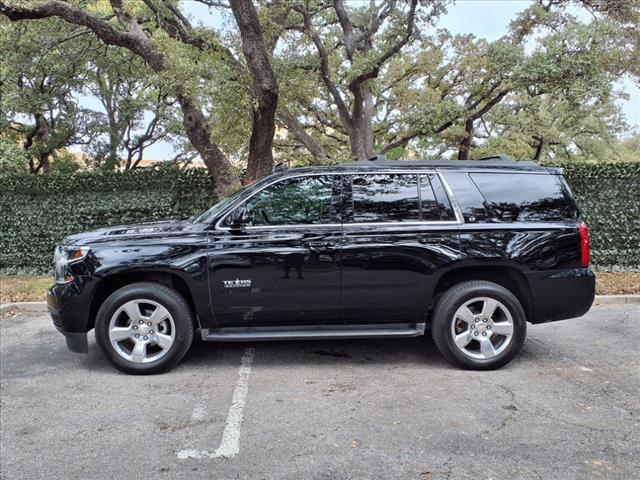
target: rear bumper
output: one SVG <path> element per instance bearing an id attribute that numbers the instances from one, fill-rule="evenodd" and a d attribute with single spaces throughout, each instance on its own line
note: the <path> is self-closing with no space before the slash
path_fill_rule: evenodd
<path id="1" fill-rule="evenodd" d="M 588 312 L 592 305 L 595 297 L 595 276 L 591 270 L 587 269 L 572 269 L 556 271 L 532 272 L 525 274 L 529 283 L 533 308 L 532 314 L 529 320 L 532 324 L 549 322 L 579 317 Z"/>

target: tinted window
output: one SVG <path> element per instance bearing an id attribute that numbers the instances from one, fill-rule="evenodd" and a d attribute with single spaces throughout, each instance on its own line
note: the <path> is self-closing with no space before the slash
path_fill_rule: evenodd
<path id="1" fill-rule="evenodd" d="M 333 176 L 309 176 L 285 179 L 264 189 L 249 199 L 244 204 L 248 211 L 251 224 L 255 226 L 284 225 L 316 224 L 331 223 Z"/>
<path id="2" fill-rule="evenodd" d="M 470 175 L 478 187 L 498 220 L 507 222 L 514 221 L 555 221 L 574 218 L 560 186 L 553 176 L 547 175 L 516 173 L 509 174 L 493 173 L 489 174 L 481 173 L 475 173 Z"/>
<path id="3" fill-rule="evenodd" d="M 451 221 L 456 219 L 452 207 L 439 177 L 433 173 L 429 175 L 424 175 L 420 177 L 422 208 L 422 216 L 423 220 L 442 220 Z"/>
<path id="4" fill-rule="evenodd" d="M 420 195 L 422 219 L 428 221 L 437 221 L 441 220 L 440 209 L 430 181 L 430 175 L 424 175 L 420 177 Z"/>
<path id="5" fill-rule="evenodd" d="M 484 199 L 476 186 L 471 180 L 468 173 L 457 173 L 447 172 L 445 175 L 446 180 L 452 190 L 458 205 L 466 222 L 471 223 L 489 220 L 485 205 Z"/>
<path id="6" fill-rule="evenodd" d="M 371 222 L 387 222 L 420 221 L 420 212 L 417 176 L 406 174 L 371 174 L 367 175 L 352 175 L 353 217 L 353 221 L 358 223 Z"/>

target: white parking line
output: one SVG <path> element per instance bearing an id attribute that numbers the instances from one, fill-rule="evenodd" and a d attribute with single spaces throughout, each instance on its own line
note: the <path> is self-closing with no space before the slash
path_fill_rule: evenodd
<path id="1" fill-rule="evenodd" d="M 197 459 L 210 458 L 232 458 L 238 455 L 240 448 L 240 442 L 241 426 L 243 421 L 244 415 L 243 411 L 247 396 L 252 363 L 254 358 L 254 348 L 246 348 L 242 357 L 241 364 L 238 372 L 239 378 L 233 393 L 231 404 L 228 413 L 225 426 L 219 447 L 214 451 L 187 449 L 177 452 L 178 458 L 183 459 L 193 458 Z M 192 415 L 192 424 L 203 420 L 205 413 L 204 403 L 208 397 L 208 393 L 204 393 L 200 403 L 194 408 Z"/>

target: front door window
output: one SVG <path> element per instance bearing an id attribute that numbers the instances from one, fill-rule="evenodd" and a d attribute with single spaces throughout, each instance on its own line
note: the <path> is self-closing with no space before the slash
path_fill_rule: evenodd
<path id="1" fill-rule="evenodd" d="M 332 223 L 332 197 L 334 176 L 319 175 L 315 176 L 296 177 L 283 180 L 266 188 L 247 200 L 244 207 L 247 209 L 251 225 L 258 226 L 307 225 Z"/>

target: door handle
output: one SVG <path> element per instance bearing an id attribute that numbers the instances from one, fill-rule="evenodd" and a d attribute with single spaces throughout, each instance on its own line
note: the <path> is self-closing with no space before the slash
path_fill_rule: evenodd
<path id="1" fill-rule="evenodd" d="M 309 249 L 310 251 L 318 253 L 325 252 L 335 246 L 336 245 L 332 242 L 308 242 L 304 244 L 305 248 Z"/>

